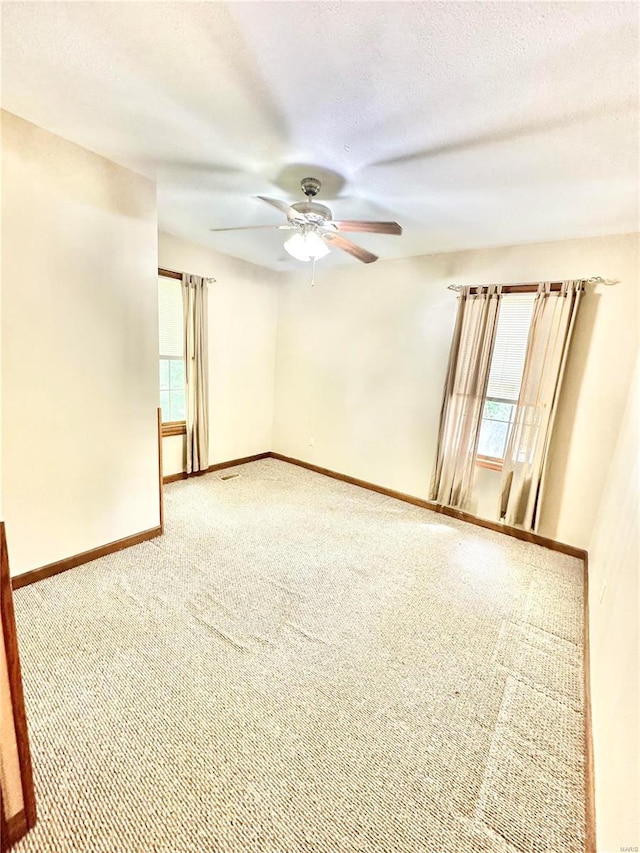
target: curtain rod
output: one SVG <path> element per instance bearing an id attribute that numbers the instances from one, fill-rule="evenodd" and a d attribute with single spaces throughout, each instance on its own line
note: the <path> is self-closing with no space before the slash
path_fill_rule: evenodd
<path id="1" fill-rule="evenodd" d="M 522 288 L 527 290 L 536 288 L 541 284 L 546 283 L 542 281 L 530 282 L 512 283 L 503 285 L 495 285 L 502 287 L 503 292 L 507 292 Z M 600 276 L 594 276 L 587 279 L 579 279 L 583 284 L 594 283 L 604 283 L 605 279 Z M 464 285 L 452 285 L 446 289 L 458 292 L 464 288 Z M 493 285 L 471 285 L 470 290 L 480 290 Z M 550 282 L 551 289 L 559 289 L 563 282 Z"/>
<path id="2" fill-rule="evenodd" d="M 158 268 L 158 275 L 164 277 L 176 279 L 181 281 L 183 274 L 180 272 L 163 268 Z M 204 280 L 216 282 L 216 279 L 212 277 L 204 277 Z"/>

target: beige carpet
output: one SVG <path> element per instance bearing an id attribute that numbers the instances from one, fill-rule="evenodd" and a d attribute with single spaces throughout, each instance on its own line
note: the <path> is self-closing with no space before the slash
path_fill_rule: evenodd
<path id="1" fill-rule="evenodd" d="M 326 853 L 361 851 L 380 853 L 569 853 L 584 849 L 582 658 L 582 565 L 577 560 L 478 528 L 270 459 L 166 487 L 166 536 L 17 591 L 16 604 L 39 807 L 39 826 L 15 849 L 21 853 Z"/>

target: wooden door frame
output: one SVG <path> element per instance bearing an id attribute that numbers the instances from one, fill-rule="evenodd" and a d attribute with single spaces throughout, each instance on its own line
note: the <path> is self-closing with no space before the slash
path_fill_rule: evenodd
<path id="1" fill-rule="evenodd" d="M 22 811 L 8 817 L 4 813 L 4 803 L 3 808 L 4 827 L 9 846 L 14 844 L 36 824 L 36 806 L 31 757 L 24 699 L 21 669 L 12 592 L 6 535 L 4 522 L 0 520 L 0 604 L 3 636 L 4 642 L 20 772 L 23 804 Z"/>

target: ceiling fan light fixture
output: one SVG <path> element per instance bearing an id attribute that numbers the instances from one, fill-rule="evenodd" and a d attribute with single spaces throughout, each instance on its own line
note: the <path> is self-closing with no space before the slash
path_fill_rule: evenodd
<path id="1" fill-rule="evenodd" d="M 313 259 L 316 260 L 323 257 L 329 253 L 330 249 L 317 233 L 312 231 L 304 234 L 299 232 L 292 235 L 284 244 L 285 250 L 294 258 L 301 261 L 307 262 Z"/>
<path id="2" fill-rule="evenodd" d="M 284 201 L 263 196 L 255 197 L 286 215 L 287 224 L 244 226 L 230 228 L 210 229 L 214 231 L 222 231 L 271 228 L 293 231 L 293 235 L 284 243 L 284 247 L 289 255 L 303 262 L 315 261 L 327 255 L 331 249 L 337 249 L 350 255 L 363 263 L 368 264 L 377 260 L 378 256 L 345 238 L 341 232 L 362 232 L 375 234 L 398 235 L 402 234 L 402 228 L 396 221 L 334 220 L 330 209 L 314 200 L 321 187 L 320 180 L 310 177 L 302 179 L 301 186 L 307 201 L 290 204 Z"/>

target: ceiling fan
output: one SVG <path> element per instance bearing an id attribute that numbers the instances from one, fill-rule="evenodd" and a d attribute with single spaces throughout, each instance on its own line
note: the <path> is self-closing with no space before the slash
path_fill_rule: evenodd
<path id="1" fill-rule="evenodd" d="M 292 204 L 263 196 L 256 197 L 283 212 L 287 218 L 287 224 L 275 225 L 242 226 L 235 228 L 219 228 L 210 230 L 216 232 L 237 230 L 266 229 L 274 228 L 294 232 L 284 243 L 285 250 L 293 257 L 302 261 L 314 261 L 328 254 L 331 247 L 337 248 L 351 255 L 364 263 L 375 262 L 379 257 L 342 236 L 339 232 L 362 232 L 399 235 L 403 232 L 401 226 L 395 222 L 374 222 L 354 220 L 333 220 L 331 209 L 313 200 L 320 190 L 322 182 L 312 177 L 302 178 L 300 187 L 308 200 Z"/>

